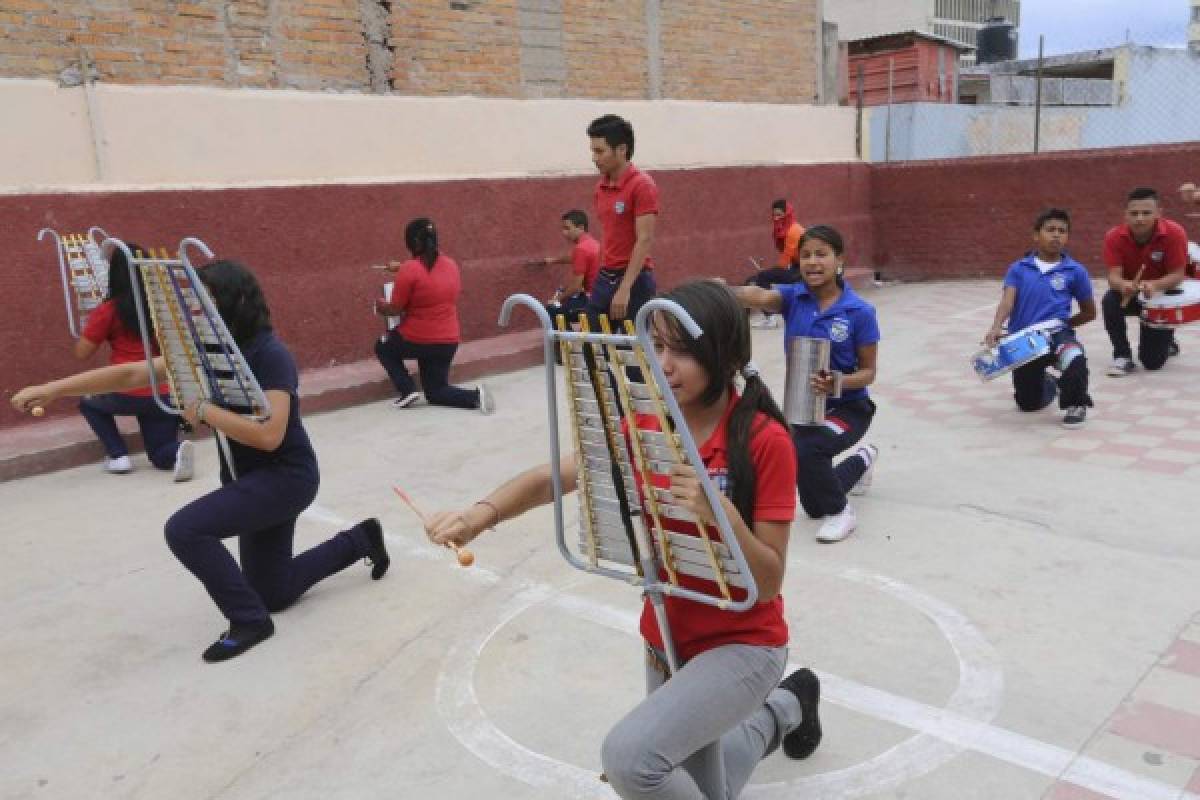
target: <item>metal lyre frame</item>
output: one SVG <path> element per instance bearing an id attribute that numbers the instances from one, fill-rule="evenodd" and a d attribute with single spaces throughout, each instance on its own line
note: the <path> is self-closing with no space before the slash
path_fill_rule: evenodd
<path id="1" fill-rule="evenodd" d="M 152 392 L 156 404 L 167 413 L 181 415 L 184 408 L 202 399 L 220 407 L 260 421 L 270 418 L 270 404 L 188 257 L 188 247 L 194 248 L 209 260 L 214 254 L 202 241 L 191 237 L 181 240 L 176 258 L 171 258 L 164 247 L 159 253 L 131 253 L 123 241 L 109 238 L 100 247 L 106 258 L 118 247 L 125 255 L 130 273 Z M 166 366 L 166 377 L 171 393 L 165 399 L 159 392 L 159 383 L 153 367 L 153 349 L 144 308 L 149 310 L 159 348 Z M 219 431 L 214 431 L 231 476 L 236 479 L 236 470 L 227 438 Z"/>
<path id="2" fill-rule="evenodd" d="M 57 254 L 69 331 L 74 338 L 79 338 L 85 326 L 88 314 L 105 299 L 108 289 L 108 260 L 101 254 L 100 243 L 110 237 L 102 228 L 94 226 L 88 229 L 87 234 L 61 234 L 49 227 L 41 229 L 37 236 L 39 242 L 48 235 L 53 238 Z"/>
<path id="3" fill-rule="evenodd" d="M 600 317 L 601 332 L 590 331 L 583 316 L 579 333 L 570 330 L 561 315 L 556 329 L 543 305 L 529 294 L 510 295 L 502 307 L 499 324 L 507 327 L 515 306 L 525 305 L 537 315 L 543 328 L 556 545 L 566 560 L 577 569 L 627 582 L 642 589 L 650 601 L 662 637 L 668 670 L 672 676 L 680 667 L 665 607 L 665 596 L 680 597 L 734 612 L 747 610 L 758 601 L 758 589 L 723 506 L 656 356 L 648 328 L 651 313 L 671 313 L 693 338 L 703 332 L 682 306 L 660 297 L 647 302 L 621 335 L 612 333 L 606 318 Z M 568 543 L 564 523 L 557 390 L 554 356 L 556 349 L 561 353 L 577 470 L 580 534 L 579 554 Z M 698 536 L 671 531 L 664 523 L 665 518 L 697 523 L 691 514 L 676 505 L 669 491 L 655 487 L 651 476 L 668 474 L 674 464 L 691 464 L 713 511 L 720 539 L 711 536 L 705 525 L 696 525 Z M 708 796 L 716 796 L 726 786 L 719 738 L 700 750 L 700 769 L 692 773 Z M 679 575 L 705 579 L 716 585 L 715 595 L 680 586 Z M 648 415 L 657 419 L 659 431 L 641 430 L 635 416 Z M 743 599 L 733 600 L 731 586 L 745 592 Z M 637 491 L 635 473 L 642 477 L 642 498 Z"/>
<path id="4" fill-rule="evenodd" d="M 652 312 L 673 314 L 691 337 L 701 337 L 702 331 L 682 306 L 660 297 L 647 303 L 623 333 L 612 333 L 602 317 L 602 331 L 570 331 L 562 321 L 557 329 L 542 305 L 529 294 L 510 295 L 501 309 L 500 326 L 507 326 L 516 305 L 528 306 L 538 317 L 543 328 L 556 540 L 561 553 L 574 568 L 638 585 L 650 599 L 665 646 L 667 663 L 673 674 L 679 667 L 663 601 L 666 596 L 678 597 L 736 612 L 747 610 L 758 601 L 758 589 L 720 499 L 719 491 L 710 478 L 655 354 L 648 326 Z M 557 390 L 554 351 L 561 351 L 578 477 L 580 512 L 579 553 L 568 544 L 563 509 Z M 670 531 L 663 521 L 671 519 L 697 523 L 691 514 L 676 505 L 667 490 L 654 487 L 652 476 L 668 474 L 675 464 L 691 464 L 713 510 L 718 537 L 699 524 L 697 536 Z M 680 574 L 707 580 L 716 586 L 713 594 L 680 586 Z M 641 430 L 636 423 L 636 415 L 656 417 L 660 431 Z M 642 477 L 643 494 L 639 499 L 634 473 Z M 744 592 L 743 599 L 733 599 L 731 586 Z M 650 380 L 636 380 L 638 370 Z"/>

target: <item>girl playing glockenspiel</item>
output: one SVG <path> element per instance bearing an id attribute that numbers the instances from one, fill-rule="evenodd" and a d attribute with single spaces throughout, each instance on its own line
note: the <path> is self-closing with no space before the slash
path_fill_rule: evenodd
<path id="1" fill-rule="evenodd" d="M 192 425 L 205 424 L 228 437 L 236 480 L 222 457 L 221 487 L 181 508 L 166 522 L 165 535 L 172 552 L 200 580 L 229 623 L 227 631 L 202 654 L 205 661 L 214 662 L 230 659 L 272 635 L 274 628 L 270 613 L 285 609 L 314 584 L 365 557 L 373 563 L 372 579 L 380 579 L 390 565 L 381 529 L 375 518 L 366 520 L 299 555 L 292 555 L 296 518 L 314 500 L 320 479 L 316 457 L 298 412 L 298 371 L 289 350 L 273 333 L 269 309 L 254 274 L 234 261 L 217 261 L 198 271 L 220 314 L 270 403 L 271 417 L 260 423 L 202 400 L 186 408 L 183 416 Z M 19 391 L 11 400 L 15 409 L 31 412 L 59 398 L 111 391 L 123 391 L 147 385 L 148 374 L 144 363 L 128 363 L 89 371 Z M 240 567 L 221 540 L 237 536 L 241 559 Z M 158 378 L 165 378 L 166 372 L 161 356 L 153 361 Z"/>
<path id="2" fill-rule="evenodd" d="M 150 387 L 142 387 L 123 392 L 97 393 L 80 398 L 79 405 L 80 412 L 101 442 L 106 452 L 105 471 L 122 474 L 132 471 L 133 467 L 126 444 L 117 427 L 115 417 L 120 416 L 136 416 L 147 457 L 157 469 L 173 471 L 175 481 L 187 481 L 193 477 L 193 444 L 179 438 L 179 418 L 160 409 L 154 401 Z M 109 364 L 144 363 L 145 351 L 140 337 L 136 302 L 124 253 L 117 248 L 111 256 L 107 298 L 89 313 L 80 336 L 74 347 L 74 355 L 81 360 L 90 359 L 106 341 L 110 348 Z M 139 252 L 138 245 L 128 245 L 131 251 Z"/>
<path id="3" fill-rule="evenodd" d="M 788 539 L 795 509 L 795 464 L 784 420 L 764 383 L 750 365 L 751 339 L 745 314 L 728 288 L 711 281 L 687 283 L 666 296 L 686 310 L 705 333 L 697 339 L 688 335 L 673 318 L 658 315 L 653 323 L 655 350 L 702 460 L 722 491 L 721 501 L 758 587 L 759 602 L 743 612 L 726 611 L 682 597 L 666 597 L 666 615 L 682 667 L 667 680 L 662 665 L 664 642 L 648 600 L 639 626 L 647 644 L 647 697 L 607 735 L 602 750 L 603 769 L 612 786 L 622 798 L 700 798 L 698 753 L 718 741 L 726 782 L 717 798 L 737 797 L 760 760 L 781 745 L 792 758 L 809 756 L 820 741 L 818 677 L 803 668 L 779 683 L 786 661 L 787 630 L 781 594 Z M 463 511 L 432 514 L 426 522 L 427 533 L 436 543 L 465 545 L 486 529 L 551 501 L 553 496 L 550 464 L 520 474 Z M 668 489 L 674 500 L 696 518 L 714 524 L 714 514 L 691 467 L 676 466 Z M 579 480 L 575 454 L 567 454 L 560 464 L 563 492 L 575 491 Z M 734 384 L 739 374 L 746 383 L 740 395 Z M 680 522 L 680 530 L 697 531 L 691 522 Z"/>
<path id="4" fill-rule="evenodd" d="M 815 538 L 825 543 L 844 539 L 858 527 L 855 512 L 848 502 L 847 492 L 861 493 L 869 487 L 879 449 L 869 444 L 834 466 L 833 459 L 859 442 L 867 431 L 877 409 L 866 388 L 875 381 L 879 333 L 875 309 L 844 282 L 844 241 L 834 228 L 822 225 L 809 228 L 802 236 L 798 255 L 803 282 L 769 289 L 742 287 L 736 291 L 743 305 L 767 312 L 782 312 L 786 320 L 786 338 L 800 336 L 830 340 L 830 366 L 833 373 L 812 376 L 813 391 L 827 396 L 824 424 L 791 426 L 796 450 L 799 498 L 806 513 L 814 519 L 824 519 Z M 839 383 L 841 395 L 833 397 Z"/>

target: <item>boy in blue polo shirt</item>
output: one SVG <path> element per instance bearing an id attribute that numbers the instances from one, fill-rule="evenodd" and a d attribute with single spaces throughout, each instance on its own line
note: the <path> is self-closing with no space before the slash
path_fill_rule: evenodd
<path id="1" fill-rule="evenodd" d="M 847 493 L 863 494 L 870 485 L 879 450 L 873 445 L 861 447 L 834 467 L 833 459 L 858 443 L 866 433 L 877 409 L 866 388 L 875 381 L 880 332 L 874 308 L 846 284 L 843 277 L 845 245 L 840 234 L 829 226 L 819 225 L 808 229 L 801 237 L 798 255 L 802 282 L 766 289 L 750 286 L 734 289 L 744 307 L 783 315 L 786 321 L 786 340 L 798 336 L 830 340 L 830 372 L 812 377 L 813 391 L 827 395 L 825 420 L 822 425 L 791 426 L 797 459 L 797 488 L 802 507 L 811 518 L 823 520 L 815 538 L 821 542 L 840 542 L 857 528 L 856 514 L 847 501 Z M 835 398 L 835 375 L 840 378 L 841 394 Z"/>
<path id="2" fill-rule="evenodd" d="M 985 336 L 985 344 L 992 348 L 1004 334 L 1003 323 L 1007 320 L 1009 334 L 1037 324 L 1058 321 L 1064 325 L 1051 335 L 1052 352 L 1012 371 L 1016 405 L 1023 411 L 1038 411 L 1048 406 L 1058 393 L 1060 407 L 1065 411 L 1063 426 L 1076 429 L 1085 423 L 1087 409 L 1094 404 L 1088 393 L 1087 356 L 1073 329 L 1095 319 L 1097 313 L 1090 276 L 1085 268 L 1065 252 L 1070 230 L 1070 215 L 1062 209 L 1048 209 L 1035 220 L 1033 238 L 1035 249 L 1009 267 L 1004 282 L 1003 294 L 992 325 Z M 1045 371 L 1054 365 L 1060 373 L 1057 381 Z M 1079 312 L 1071 314 L 1073 300 L 1078 302 Z"/>

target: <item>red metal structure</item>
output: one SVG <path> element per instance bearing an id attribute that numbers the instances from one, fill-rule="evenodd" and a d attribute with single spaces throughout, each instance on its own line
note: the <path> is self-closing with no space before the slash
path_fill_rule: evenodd
<path id="1" fill-rule="evenodd" d="M 969 48 L 948 39 L 914 31 L 907 31 L 844 42 L 846 65 L 846 96 L 850 105 L 857 105 L 860 68 L 862 72 L 863 106 L 883 105 L 889 103 L 889 69 L 891 73 L 891 103 L 928 102 L 957 103 L 957 93 L 960 55 Z"/>

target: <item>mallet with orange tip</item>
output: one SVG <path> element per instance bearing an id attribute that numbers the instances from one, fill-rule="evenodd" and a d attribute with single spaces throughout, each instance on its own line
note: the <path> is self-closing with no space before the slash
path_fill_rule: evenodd
<path id="1" fill-rule="evenodd" d="M 472 565 L 474 561 L 473 553 L 469 549 L 462 547 L 454 542 L 450 541 L 445 545 L 455 552 L 459 564 L 463 567 L 468 567 Z M 412 499 L 401 489 L 397 486 L 393 486 L 393 490 L 397 495 L 413 512 L 419 519 L 423 525 L 427 525 L 427 521 L 425 516 Z"/>

